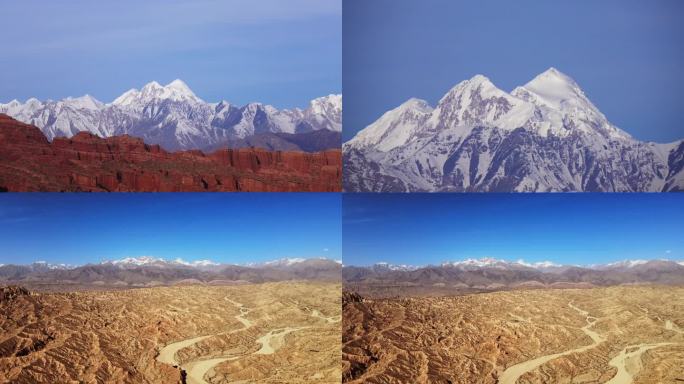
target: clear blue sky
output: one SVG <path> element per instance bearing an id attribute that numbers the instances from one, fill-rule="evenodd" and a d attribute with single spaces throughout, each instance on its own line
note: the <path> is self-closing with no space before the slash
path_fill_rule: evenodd
<path id="1" fill-rule="evenodd" d="M 684 260 L 684 194 L 594 194 L 590 193 L 568 194 L 344 194 L 343 199 L 344 265 L 367 265 L 383 261 L 398 264 L 424 265 L 471 258 L 491 257 L 513 261 L 520 259 L 530 262 L 547 260 L 563 264 L 586 264 L 603 263 L 627 259 L 650 259 L 663 258 Z"/>
<path id="2" fill-rule="evenodd" d="M 263 261 L 286 257 L 324 257 L 341 260 L 341 199 L 339 194 L 313 193 L 239 193 L 101 194 L 48 194 L 0 194 L 0 263 L 25 264 L 40 260 L 55 263 L 81 264 L 125 257 L 151 256 L 173 259 L 179 257 L 185 260 L 211 259 L 218 262 L 239 263 Z"/>
<path id="3" fill-rule="evenodd" d="M 0 65 L 0 103 L 16 99 L 23 101 L 30 97 L 58 99 L 89 93 L 104 102 L 109 102 L 130 88 L 139 88 L 153 80 L 165 84 L 177 78 L 184 80 L 197 95 L 207 101 L 227 100 L 237 104 L 259 101 L 279 107 L 305 107 L 312 98 L 341 92 L 341 0 L 128 0 L 106 1 L 78 0 L 23 0 L 2 2 Z"/>
<path id="4" fill-rule="evenodd" d="M 386 111 L 413 97 L 426 99 L 433 105 L 454 85 L 479 73 L 488 77 L 500 88 L 508 92 L 552 66 L 574 78 L 609 120 L 639 139 L 661 142 L 668 142 L 684 138 L 684 127 L 681 122 L 684 56 L 684 0 L 584 0 L 562 1 L 526 0 L 517 1 L 499 0 L 459 1 L 447 0 L 345 0 L 343 12 L 344 130 L 344 140 L 350 139 L 356 132 L 374 121 Z"/>

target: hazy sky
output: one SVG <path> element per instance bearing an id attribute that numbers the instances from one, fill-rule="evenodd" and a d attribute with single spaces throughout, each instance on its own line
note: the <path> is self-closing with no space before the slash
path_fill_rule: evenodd
<path id="1" fill-rule="evenodd" d="M 523 259 L 528 262 L 547 260 L 563 264 L 584 264 L 604 263 L 627 259 L 646 259 L 663 258 L 684 260 L 684 194 L 595 194 L 591 193 L 569 194 L 427 194 L 416 193 L 412 194 L 343 194 L 344 265 L 367 265 L 383 261 L 398 264 L 424 265 L 471 258 L 491 257 L 512 261 Z"/>
<path id="2" fill-rule="evenodd" d="M 454 85 L 479 73 L 489 77 L 495 85 L 508 92 L 552 66 L 574 78 L 608 119 L 638 139 L 666 142 L 684 138 L 684 127 L 681 122 L 684 56 L 684 0 L 584 0 L 562 1 L 526 0 L 517 1 L 499 0 L 459 1 L 447 0 L 373 0 L 345 0 L 343 12 L 344 106 L 344 141 L 348 140 L 358 131 L 374 121 L 386 111 L 399 105 L 411 97 L 423 98 L 434 104 Z"/>
<path id="3" fill-rule="evenodd" d="M 30 97 L 59 99 L 88 93 L 105 102 L 109 102 L 130 88 L 139 88 L 153 80 L 166 84 L 177 78 L 184 80 L 197 95 L 207 101 L 227 100 L 238 105 L 258 100 L 279 107 L 307 106 L 310 99 L 341 91 L 341 0 L 129 0 L 107 1 L 75 0 L 24 0 L 3 2 L 2 9 L 0 63 L 0 103 L 16 99 L 23 101 Z"/>
<path id="4" fill-rule="evenodd" d="M 112 194 L 0 194 L 0 264 L 25 264 L 40 260 L 55 263 L 81 264 L 125 257 L 152 256 L 173 259 L 179 257 L 188 261 L 203 259 L 234 263 L 265 261 L 285 257 L 324 257 L 341 260 L 341 199 L 339 194 L 323 193 L 228 193 Z"/>

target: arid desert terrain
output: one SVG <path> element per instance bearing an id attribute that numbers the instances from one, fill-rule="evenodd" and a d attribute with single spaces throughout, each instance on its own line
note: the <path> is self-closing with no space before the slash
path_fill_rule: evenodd
<path id="1" fill-rule="evenodd" d="M 668 286 L 620 286 L 604 288 L 523 290 L 443 297 L 365 298 L 353 292 L 343 293 L 343 381 L 351 383 L 595 383 L 684 383 L 684 288 Z"/>
<path id="2" fill-rule="evenodd" d="M 4 287 L 0 291 L 0 383 L 9 383 L 308 383 L 335 383 L 341 380 L 340 326 L 341 322 L 340 283 L 306 282 L 277 282 L 234 286 L 192 286 L 147 288 L 112 291 L 86 291 L 59 293 L 35 293 L 19 287 Z"/>

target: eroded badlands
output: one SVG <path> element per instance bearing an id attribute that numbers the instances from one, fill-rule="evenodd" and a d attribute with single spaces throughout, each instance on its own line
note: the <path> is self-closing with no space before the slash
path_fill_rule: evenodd
<path id="1" fill-rule="evenodd" d="M 341 284 L 308 282 L 280 282 L 226 287 L 191 286 L 155 288 L 115 291 L 95 291 L 60 293 L 33 293 L 17 288 L 4 288 L 0 302 L 0 382 L 25 383 L 47 382 L 168 383 L 335 383 L 341 380 L 340 352 Z"/>
<path id="2" fill-rule="evenodd" d="M 626 287 L 513 291 L 450 297 L 401 298 L 371 300 L 346 292 L 343 301 L 343 381 L 351 383 L 519 383 L 684 383 L 684 287 Z"/>

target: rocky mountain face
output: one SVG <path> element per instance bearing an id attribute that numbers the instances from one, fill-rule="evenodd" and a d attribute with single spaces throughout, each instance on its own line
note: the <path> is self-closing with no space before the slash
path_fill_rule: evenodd
<path id="1" fill-rule="evenodd" d="M 168 260 L 150 257 L 140 257 L 117 260 L 79 266 L 56 265 L 40 262 L 27 265 L 0 265 L 0 285 L 21 285 L 36 288 L 69 286 L 92 287 L 141 287 L 161 285 L 196 284 L 227 285 L 295 280 L 340 281 L 341 263 L 327 259 L 298 259 L 288 263 L 275 262 L 247 265 L 222 264 L 209 261 L 186 262 L 182 260 Z"/>
<path id="2" fill-rule="evenodd" d="M 196 149 L 204 150 L 228 146 L 233 142 L 251 138 L 257 135 L 282 133 L 296 135 L 318 131 L 327 131 L 331 134 L 342 132 L 342 95 L 330 95 L 313 100 L 307 109 L 279 110 L 269 105 L 253 103 L 243 106 L 236 106 L 225 101 L 217 103 L 208 103 L 197 97 L 182 80 L 176 80 L 164 86 L 152 81 L 140 90 L 131 89 L 109 104 L 102 103 L 89 95 L 57 101 L 42 101 L 32 98 L 23 103 L 15 100 L 5 104 L 0 104 L 0 112 L 25 123 L 37 126 L 51 142 L 56 137 L 71 137 L 81 132 L 88 132 L 103 138 L 122 135 L 128 135 L 141 138 L 148 144 L 157 144 L 169 151 Z M 272 142 L 273 149 L 282 150 L 304 149 L 281 137 L 277 145 Z M 332 147 L 316 147 L 311 151 L 319 151 Z"/>
<path id="3" fill-rule="evenodd" d="M 523 288 L 555 288 L 606 286 L 633 284 L 658 284 L 679 285 L 684 284 L 684 263 L 670 260 L 628 261 L 602 265 L 583 266 L 561 265 L 548 262 L 537 263 L 513 262 L 488 258 L 477 260 L 467 260 L 419 267 L 413 266 L 394 265 L 383 263 L 367 267 L 345 266 L 341 272 L 345 287 L 364 294 L 385 296 L 384 295 L 439 292 L 444 294 L 489 291 Z"/>
<path id="4" fill-rule="evenodd" d="M 423 100 L 412 99 L 385 114 L 343 145 L 344 166 L 343 187 L 346 191 L 369 192 L 404 192 L 427 191 L 462 192 L 472 191 L 485 192 L 602 191 L 684 191 L 684 141 L 662 144 L 638 141 L 612 124 L 591 102 L 574 80 L 552 67 L 528 83 L 508 93 L 499 89 L 484 76 L 478 75 L 455 86 L 433 107 Z"/>
<path id="5" fill-rule="evenodd" d="M 228 147 L 232 149 L 247 148 L 260 148 L 272 151 L 292 151 L 315 152 L 334 149 L 340 149 L 341 145 L 341 133 L 324 129 L 315 131 L 291 134 L 289 133 L 270 133 L 256 134 L 243 139 L 231 139 L 226 142 L 206 147 L 204 151 L 212 151 Z"/>
<path id="6" fill-rule="evenodd" d="M 80 132 L 71 138 L 56 137 L 51 144 L 39 129 L 0 114 L 0 191 L 322 191 L 340 191 L 341 155 L 339 150 L 331 150 L 317 153 L 291 152 L 273 152 L 260 149 L 221 149 L 208 154 L 198 151 L 167 152 L 158 145 L 145 144 L 142 140 L 127 135 L 111 137 L 104 139 L 87 132 Z"/>

